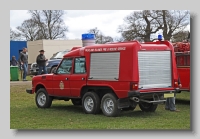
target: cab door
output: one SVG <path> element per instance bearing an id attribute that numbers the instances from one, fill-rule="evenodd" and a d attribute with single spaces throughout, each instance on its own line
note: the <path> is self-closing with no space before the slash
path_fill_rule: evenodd
<path id="1" fill-rule="evenodd" d="M 80 97 L 81 88 L 86 85 L 86 80 L 87 82 L 86 76 L 87 78 L 86 72 L 86 68 L 85 57 L 76 57 L 75 59 L 74 57 L 73 71 L 70 77 L 70 83 L 71 93 L 72 97 Z"/>
<path id="2" fill-rule="evenodd" d="M 71 95 L 70 86 L 70 79 L 71 75 L 72 65 L 73 58 L 64 58 L 61 62 L 56 70 L 56 71 L 53 76 L 53 90 L 54 88 L 53 92 L 55 96 L 68 97 L 72 96 Z"/>

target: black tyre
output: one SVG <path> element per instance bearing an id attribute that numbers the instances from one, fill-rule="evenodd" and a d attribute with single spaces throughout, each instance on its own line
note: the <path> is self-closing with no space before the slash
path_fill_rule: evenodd
<path id="1" fill-rule="evenodd" d="M 157 108 L 158 104 L 149 103 L 143 102 L 139 104 L 139 106 L 142 111 L 149 112 L 155 112 L 155 111 Z"/>
<path id="2" fill-rule="evenodd" d="M 54 69 L 55 71 L 57 67 L 52 67 L 50 71 L 50 73 L 53 73 L 54 71 Z"/>
<path id="3" fill-rule="evenodd" d="M 52 102 L 52 97 L 49 96 L 47 92 L 44 88 L 40 88 L 36 93 L 36 97 L 35 98 L 36 104 L 38 108 L 49 108 L 51 106 Z"/>
<path id="4" fill-rule="evenodd" d="M 71 99 L 71 103 L 72 101 L 73 105 L 78 106 L 82 105 L 82 100 L 80 99 Z"/>
<path id="5" fill-rule="evenodd" d="M 102 99 L 101 102 L 101 108 L 104 115 L 110 117 L 114 117 L 118 116 L 121 110 L 119 108 L 118 110 L 117 101 L 116 95 L 115 97 L 113 94 L 109 93 L 107 94 L 105 94 Z"/>
<path id="6" fill-rule="evenodd" d="M 86 114 L 98 114 L 100 111 L 100 99 L 98 95 L 94 92 L 88 92 L 84 94 L 82 101 L 82 105 L 83 109 Z"/>

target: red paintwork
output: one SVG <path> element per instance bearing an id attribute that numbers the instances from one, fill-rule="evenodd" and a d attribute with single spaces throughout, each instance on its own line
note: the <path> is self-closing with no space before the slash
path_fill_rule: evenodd
<path id="1" fill-rule="evenodd" d="M 182 90 L 190 91 L 190 43 L 188 42 L 176 42 L 178 43 L 173 43 L 174 49 L 174 50 L 177 54 L 176 53 L 177 57 L 176 55 L 177 68 L 180 79 L 182 86 L 181 90 Z"/>
<path id="2" fill-rule="evenodd" d="M 182 88 L 180 89 L 190 91 L 190 68 L 188 67 L 178 67 L 178 72 L 180 77 L 181 85 L 182 83 Z"/>
<path id="3" fill-rule="evenodd" d="M 104 86 L 109 87 L 114 91 L 118 98 L 127 98 L 127 92 L 130 91 L 130 82 L 139 83 L 138 58 L 138 51 L 154 51 L 159 50 L 168 51 L 172 51 L 172 54 L 174 54 L 174 50 L 172 44 L 167 41 L 159 42 L 161 41 L 146 43 L 140 43 L 137 41 L 132 41 L 130 42 L 113 43 L 105 44 L 96 44 L 92 46 L 81 47 L 80 49 L 75 49 L 63 56 L 65 57 L 63 58 L 72 57 L 70 58 L 85 56 L 86 60 L 86 66 L 87 74 L 73 74 L 71 71 L 71 75 L 58 75 L 52 74 L 37 76 L 32 79 L 33 83 L 33 93 L 35 92 L 34 88 L 39 84 L 42 84 L 46 88 L 48 93 L 52 95 L 58 96 L 73 97 L 80 97 L 82 87 L 87 86 L 91 86 L 95 87 L 100 86 L 100 87 Z M 113 52 L 120 51 L 120 65 L 119 80 L 114 81 L 100 80 L 87 80 L 90 72 L 90 55 L 91 51 L 94 52 Z M 175 55 L 172 55 L 172 82 L 176 81 L 178 80 L 176 63 L 175 59 Z M 144 90 L 140 91 L 141 93 L 145 92 L 148 93 L 152 93 L 158 91 L 164 91 L 162 92 L 170 91 L 174 91 L 175 87 L 173 83 L 171 88 L 149 89 Z M 59 89 L 59 85 L 60 81 L 63 81 L 65 86 L 64 90 Z M 41 79 L 41 76 L 46 76 L 46 79 Z M 74 67 L 72 67 L 72 71 Z M 68 78 L 68 80 L 64 79 Z M 84 78 L 84 80 L 81 79 Z"/>

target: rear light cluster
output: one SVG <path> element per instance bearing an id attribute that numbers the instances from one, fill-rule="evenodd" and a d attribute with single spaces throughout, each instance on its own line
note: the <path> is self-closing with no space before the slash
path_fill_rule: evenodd
<path id="1" fill-rule="evenodd" d="M 131 82 L 130 85 L 130 90 L 138 90 L 138 84 L 136 83 Z"/>
<path id="2" fill-rule="evenodd" d="M 174 83 L 175 87 L 179 87 L 178 84 L 178 82 L 176 80 Z"/>

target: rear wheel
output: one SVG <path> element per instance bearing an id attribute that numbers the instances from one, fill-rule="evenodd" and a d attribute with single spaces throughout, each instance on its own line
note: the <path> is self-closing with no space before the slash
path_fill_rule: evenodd
<path id="1" fill-rule="evenodd" d="M 139 104 L 139 106 L 142 111 L 149 112 L 154 112 L 157 108 L 158 104 L 149 103 L 143 102 Z"/>
<path id="2" fill-rule="evenodd" d="M 49 108 L 51 106 L 52 102 L 52 97 L 49 96 L 47 92 L 44 88 L 40 88 L 36 93 L 36 97 L 35 98 L 36 104 L 38 108 Z"/>
<path id="3" fill-rule="evenodd" d="M 115 97 L 113 94 L 109 93 L 107 94 L 105 94 L 102 99 L 101 102 L 101 108 L 104 115 L 110 117 L 114 117 L 118 116 L 121 110 L 119 108 L 118 110 L 117 101 L 116 95 Z"/>
<path id="4" fill-rule="evenodd" d="M 100 112 L 100 99 L 98 95 L 94 92 L 88 92 L 86 93 L 85 93 L 83 97 L 82 102 L 83 109 L 86 114 L 96 114 Z"/>

